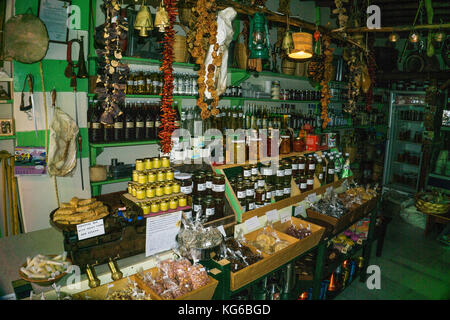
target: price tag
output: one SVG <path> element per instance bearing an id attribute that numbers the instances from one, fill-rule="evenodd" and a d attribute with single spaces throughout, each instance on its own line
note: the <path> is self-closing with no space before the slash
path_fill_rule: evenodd
<path id="1" fill-rule="evenodd" d="M 305 208 L 303 205 L 300 205 L 296 207 L 294 211 L 294 216 L 299 216 L 299 215 L 305 218 L 307 218 L 307 216 Z"/>
<path id="2" fill-rule="evenodd" d="M 97 220 L 85 223 L 79 224 L 77 226 L 78 240 L 82 240 L 86 239 L 105 234 L 103 219 L 98 219 L 100 220 Z"/>
<path id="3" fill-rule="evenodd" d="M 246 227 L 247 227 L 247 231 L 250 232 L 255 230 L 261 227 L 260 222 L 257 216 L 255 216 L 245 221 Z"/>
<path id="4" fill-rule="evenodd" d="M 308 194 L 308 198 L 309 202 L 313 203 L 316 202 L 317 197 L 316 194 L 317 193 L 313 193 L 309 195 Z"/>
<path id="5" fill-rule="evenodd" d="M 284 223 L 291 220 L 291 216 L 290 212 L 282 212 L 281 211 L 280 216 L 281 223 Z"/>
<path id="6" fill-rule="evenodd" d="M 223 226 L 222 225 L 218 227 L 217 228 L 225 238 L 226 236 L 226 234 Z"/>
<path id="7" fill-rule="evenodd" d="M 277 220 L 278 220 L 278 213 L 277 209 L 273 209 L 275 210 L 268 211 L 266 214 L 267 220 L 269 222 L 273 222 Z"/>

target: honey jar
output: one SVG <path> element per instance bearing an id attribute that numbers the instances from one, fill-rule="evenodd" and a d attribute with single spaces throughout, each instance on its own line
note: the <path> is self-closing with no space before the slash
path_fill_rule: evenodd
<path id="1" fill-rule="evenodd" d="M 156 213 L 160 211 L 160 204 L 158 200 L 153 200 L 152 202 L 151 200 L 150 206 L 150 210 L 152 213 Z"/>
<path id="2" fill-rule="evenodd" d="M 147 178 L 149 183 L 153 183 L 156 182 L 156 175 L 154 171 L 148 171 Z"/>
<path id="3" fill-rule="evenodd" d="M 172 184 L 170 183 L 166 183 L 164 186 L 164 195 L 171 195 L 173 191 L 172 186 Z"/>
<path id="4" fill-rule="evenodd" d="M 141 172 L 138 175 L 138 181 L 136 181 L 140 184 L 146 184 L 147 182 L 147 175 L 145 173 Z"/>
<path id="5" fill-rule="evenodd" d="M 152 159 L 150 158 L 145 158 L 144 160 L 145 170 L 151 170 L 152 168 Z"/>
<path id="6" fill-rule="evenodd" d="M 181 189 L 179 182 L 174 181 L 173 183 L 172 181 L 172 193 L 176 194 L 179 193 L 180 193 Z"/>
<path id="7" fill-rule="evenodd" d="M 165 172 L 165 180 L 168 181 L 173 181 L 174 179 L 174 173 L 173 169 L 167 169 Z"/>
<path id="8" fill-rule="evenodd" d="M 132 173 L 132 181 L 134 182 L 138 182 L 138 172 L 137 170 L 133 170 Z"/>
<path id="9" fill-rule="evenodd" d="M 180 207 L 184 207 L 187 206 L 187 200 L 186 196 L 182 195 L 183 196 L 179 196 L 178 199 L 178 204 Z"/>
<path id="10" fill-rule="evenodd" d="M 128 182 L 128 189 L 127 189 L 129 194 L 132 194 L 133 182 Z"/>
<path id="11" fill-rule="evenodd" d="M 155 158 L 152 158 L 152 168 L 155 169 L 159 169 L 161 166 L 161 159 L 157 157 L 153 157 Z"/>
<path id="12" fill-rule="evenodd" d="M 157 170 L 156 177 L 157 182 L 164 182 L 165 180 L 165 172 L 163 170 L 159 170 L 158 172 Z"/>
<path id="13" fill-rule="evenodd" d="M 150 212 L 150 206 L 149 202 L 143 202 L 142 204 L 141 202 L 141 206 L 143 213 L 143 215 L 148 215 Z"/>
<path id="14" fill-rule="evenodd" d="M 139 200 L 141 200 L 145 199 L 146 193 L 145 188 L 141 186 L 136 189 L 136 198 Z"/>
<path id="15" fill-rule="evenodd" d="M 160 197 L 164 195 L 164 186 L 161 184 L 157 184 L 155 187 L 155 195 L 158 197 Z"/>
<path id="16" fill-rule="evenodd" d="M 179 202 L 179 201 L 178 197 L 171 197 L 169 201 L 169 209 L 173 210 L 178 208 Z"/>
<path id="17" fill-rule="evenodd" d="M 140 172 L 145 170 L 145 165 L 143 160 L 141 159 L 137 159 L 135 162 L 136 166 L 136 170 Z"/>
<path id="18" fill-rule="evenodd" d="M 154 185 L 148 184 L 146 190 L 146 198 L 154 198 L 156 194 L 156 189 Z"/>
<path id="19" fill-rule="evenodd" d="M 164 168 L 169 168 L 170 166 L 170 161 L 169 157 L 162 157 L 161 160 L 161 167 Z"/>
<path id="20" fill-rule="evenodd" d="M 133 197 L 136 197 L 137 189 L 135 184 L 133 184 L 131 191 L 132 191 L 131 194 Z"/>
<path id="21" fill-rule="evenodd" d="M 167 199 L 161 199 L 160 202 L 159 207 L 160 205 L 160 211 L 166 212 L 169 208 L 169 203 Z"/>

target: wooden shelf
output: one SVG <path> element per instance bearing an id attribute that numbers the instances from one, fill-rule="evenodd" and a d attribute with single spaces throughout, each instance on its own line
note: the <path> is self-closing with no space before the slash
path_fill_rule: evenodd
<path id="1" fill-rule="evenodd" d="M 131 177 L 125 177 L 127 178 L 113 179 L 108 179 L 104 181 L 94 182 L 90 182 L 91 186 L 95 187 L 96 186 L 100 186 L 108 184 L 112 184 L 117 183 L 131 181 Z"/>
<path id="2" fill-rule="evenodd" d="M 158 144 L 160 140 L 146 140 L 142 141 L 135 141 L 123 142 L 103 143 L 90 143 L 90 147 L 93 148 L 102 148 L 115 147 L 132 146 L 143 145 L 154 144 Z"/>
<path id="3" fill-rule="evenodd" d="M 0 140 L 12 140 L 16 138 L 16 136 L 14 135 L 10 136 L 0 136 Z"/>
<path id="4" fill-rule="evenodd" d="M 11 104 L 13 103 L 13 99 L 0 99 L 0 104 Z"/>

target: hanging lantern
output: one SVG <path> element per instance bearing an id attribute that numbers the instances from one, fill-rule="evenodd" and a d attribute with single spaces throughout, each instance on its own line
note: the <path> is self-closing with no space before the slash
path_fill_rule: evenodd
<path id="1" fill-rule="evenodd" d="M 134 29 L 139 30 L 139 36 L 143 37 L 147 37 L 148 35 L 147 31 L 153 29 L 153 25 L 151 13 L 149 9 L 145 4 L 145 0 L 143 0 L 139 11 L 136 16 L 135 24 L 134 25 Z"/>
<path id="2" fill-rule="evenodd" d="M 418 33 L 416 32 L 412 32 L 409 37 L 409 41 L 412 43 L 416 43 L 419 41 L 419 37 L 420 38 Z"/>
<path id="3" fill-rule="evenodd" d="M 263 13 L 255 13 L 253 17 L 254 18 L 250 18 L 250 34 L 249 41 L 250 59 L 268 59 L 269 55 L 270 45 L 268 28 L 267 21 Z"/>
<path id="4" fill-rule="evenodd" d="M 307 59 L 312 57 L 313 53 L 313 47 L 312 34 L 304 32 L 298 32 L 292 34 L 294 45 L 294 49 L 288 56 L 293 59 Z"/>
<path id="5" fill-rule="evenodd" d="M 444 32 L 440 31 L 438 31 L 438 32 L 434 34 L 434 40 L 437 42 L 442 42 L 444 41 L 446 36 Z"/>
<path id="6" fill-rule="evenodd" d="M 161 0 L 160 6 L 157 9 L 155 20 L 155 28 L 156 26 L 159 30 L 159 32 L 164 32 L 165 28 L 169 26 L 169 19 L 168 14 L 163 5 Z"/>
<path id="7" fill-rule="evenodd" d="M 399 36 L 397 33 L 394 32 L 390 34 L 388 40 L 389 38 L 389 41 L 394 43 L 398 41 L 400 37 Z"/>

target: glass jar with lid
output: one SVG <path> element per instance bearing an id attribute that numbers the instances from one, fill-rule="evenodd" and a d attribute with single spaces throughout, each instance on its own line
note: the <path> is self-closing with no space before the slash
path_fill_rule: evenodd
<path id="1" fill-rule="evenodd" d="M 303 193 L 307 191 L 307 179 L 305 174 L 304 174 L 300 176 L 299 181 L 299 188 L 301 193 Z"/>
<path id="2" fill-rule="evenodd" d="M 168 181 L 173 181 L 174 179 L 174 170 L 170 168 L 167 168 L 165 171 L 165 180 Z"/>
<path id="3" fill-rule="evenodd" d="M 155 193 L 156 197 L 160 197 L 164 195 L 164 185 L 159 183 L 155 184 Z"/>
<path id="4" fill-rule="evenodd" d="M 248 211 L 250 211 L 255 209 L 255 199 L 253 198 L 247 198 L 246 203 L 247 212 Z"/>
<path id="5" fill-rule="evenodd" d="M 153 157 L 155 158 L 152 158 L 152 168 L 155 169 L 160 169 L 161 165 L 161 159 L 157 157 Z"/>
<path id="6" fill-rule="evenodd" d="M 169 202 L 167 198 L 164 198 L 160 199 L 160 204 L 159 202 L 160 207 L 160 211 L 164 212 L 167 211 L 168 211 L 169 207 Z"/>
<path id="7" fill-rule="evenodd" d="M 139 172 L 137 170 L 133 170 L 132 173 L 132 181 L 134 182 L 138 182 L 138 176 Z"/>
<path id="8" fill-rule="evenodd" d="M 180 183 L 176 181 L 173 181 L 172 184 L 172 191 L 175 195 L 176 194 L 180 193 Z"/>
<path id="9" fill-rule="evenodd" d="M 180 207 L 186 207 L 187 205 L 187 197 L 185 195 L 182 195 L 178 196 L 178 202 Z"/>
<path id="10" fill-rule="evenodd" d="M 180 187 L 180 192 L 184 193 L 184 194 L 188 195 L 192 194 L 193 190 L 193 186 L 192 175 L 187 173 L 179 173 L 175 175 L 175 178 L 178 183 L 179 181 Z"/>
<path id="11" fill-rule="evenodd" d="M 245 182 L 238 182 L 237 184 L 236 195 L 239 202 L 245 201 L 246 197 L 246 187 L 244 183 Z"/>
<path id="12" fill-rule="evenodd" d="M 142 159 L 138 159 L 135 161 L 136 169 L 136 170 L 140 172 L 145 170 L 145 165 L 143 160 Z"/>
<path id="13" fill-rule="evenodd" d="M 262 187 L 258 187 L 255 191 L 255 201 L 258 202 L 264 202 L 265 200 L 266 191 L 264 187 L 260 186 Z"/>
<path id="14" fill-rule="evenodd" d="M 155 200 L 157 199 L 150 201 L 150 210 L 152 213 L 156 213 L 160 211 L 160 204 L 159 200 Z"/>
<path id="15" fill-rule="evenodd" d="M 212 194 L 214 197 L 215 198 L 223 198 L 225 193 L 225 179 L 224 175 L 214 175 L 213 178 L 212 190 Z"/>
<path id="16" fill-rule="evenodd" d="M 211 196 L 206 196 L 203 201 L 203 206 L 206 218 L 208 219 L 213 216 L 214 216 L 215 212 L 215 205 L 214 198 Z"/>
<path id="17" fill-rule="evenodd" d="M 170 182 L 166 182 L 164 185 L 164 195 L 171 195 L 173 193 L 172 184 Z"/>
<path id="18" fill-rule="evenodd" d="M 284 189 L 283 184 L 279 183 L 278 182 L 275 186 L 275 201 L 277 202 L 283 199 L 284 195 Z"/>
<path id="19" fill-rule="evenodd" d="M 256 176 L 251 176 L 250 179 L 251 182 L 253 183 L 255 191 L 258 187 L 258 181 Z"/>
<path id="20" fill-rule="evenodd" d="M 243 168 L 243 175 L 244 179 L 251 178 L 249 177 L 253 174 L 251 174 L 251 166 L 249 165 L 245 165 L 241 168 Z"/>
<path id="21" fill-rule="evenodd" d="M 274 191 L 273 193 L 274 187 L 270 184 L 266 184 L 265 187 L 265 193 L 266 191 L 265 200 L 266 202 L 271 203 L 274 196 Z"/>
<path id="22" fill-rule="evenodd" d="M 165 180 L 166 175 L 165 174 L 164 170 L 159 170 L 157 171 L 156 172 L 156 181 L 159 182 L 164 182 Z"/>
<path id="23" fill-rule="evenodd" d="M 178 197 L 174 196 L 169 198 L 169 208 L 170 210 L 174 210 L 177 209 L 179 204 Z"/>
<path id="24" fill-rule="evenodd" d="M 193 198 L 193 209 L 194 219 L 197 219 L 197 217 L 202 217 L 199 215 L 203 214 L 204 210 L 203 209 L 203 202 L 204 198 L 202 197 L 198 197 L 198 196 Z"/>
<path id="25" fill-rule="evenodd" d="M 303 175 L 306 173 L 306 158 L 304 156 L 300 156 L 297 158 L 298 168 L 298 175 L 302 176 Z"/>
<path id="26" fill-rule="evenodd" d="M 257 164 L 252 164 L 250 165 L 251 171 L 251 175 L 253 176 L 257 176 L 259 175 L 258 171 L 258 167 Z"/>
<path id="27" fill-rule="evenodd" d="M 210 171 L 206 173 L 206 192 L 205 190 L 206 195 L 212 195 L 212 191 L 213 181 L 214 173 Z"/>
<path id="28" fill-rule="evenodd" d="M 147 184 L 146 189 L 146 198 L 149 198 L 150 199 L 155 197 L 156 195 L 156 189 L 154 185 L 152 184 Z"/>
<path id="29" fill-rule="evenodd" d="M 285 199 L 290 197 L 291 193 L 291 186 L 290 182 L 285 182 L 283 186 L 283 198 Z"/>
<path id="30" fill-rule="evenodd" d="M 128 182 L 127 186 L 127 190 L 129 194 L 130 194 L 134 193 L 132 191 L 133 186 L 134 188 L 134 183 L 132 182 Z"/>
<path id="31" fill-rule="evenodd" d="M 281 161 L 278 166 L 276 170 L 276 183 L 279 184 L 283 183 L 284 181 L 284 173 L 285 169 L 284 167 L 284 163 L 285 162 Z"/>
<path id="32" fill-rule="evenodd" d="M 307 183 L 307 190 L 309 191 L 314 189 L 314 177 L 313 173 L 308 173 L 307 177 L 306 175 Z"/>
<path id="33" fill-rule="evenodd" d="M 147 179 L 147 175 L 143 172 L 139 172 L 138 176 L 138 180 L 137 182 L 142 185 L 142 184 L 146 184 L 148 182 Z"/>
<path id="34" fill-rule="evenodd" d="M 257 177 L 257 181 L 258 187 L 264 187 L 265 185 L 265 180 L 263 176 L 262 175 L 258 175 Z"/>
<path id="35" fill-rule="evenodd" d="M 152 159 L 150 158 L 145 158 L 144 161 L 145 170 L 151 170 L 153 168 L 152 165 Z"/>
<path id="36" fill-rule="evenodd" d="M 160 160 L 161 158 L 160 162 L 161 160 L 161 167 L 164 168 L 169 168 L 170 166 L 170 158 L 165 156 L 166 157 L 161 157 Z"/>
<path id="37" fill-rule="evenodd" d="M 146 193 L 145 187 L 143 186 L 138 186 L 136 189 L 136 199 L 141 200 L 145 199 Z"/>
<path id="38" fill-rule="evenodd" d="M 202 171 L 198 171 L 194 174 L 193 179 L 193 183 L 194 187 L 193 194 L 197 196 L 201 196 L 205 195 L 206 187 L 206 176 L 204 172 Z"/>
<path id="39" fill-rule="evenodd" d="M 214 199 L 215 209 L 215 215 L 212 217 L 215 219 L 219 219 L 224 217 L 224 208 L 225 206 L 223 198 L 216 198 Z"/>
<path id="40" fill-rule="evenodd" d="M 244 180 L 246 192 L 246 196 L 249 200 L 249 198 L 253 198 L 254 196 L 255 189 L 254 184 L 252 181 L 247 179 L 248 180 Z"/>
<path id="41" fill-rule="evenodd" d="M 270 162 L 264 162 L 266 163 L 262 163 L 261 171 L 262 174 L 265 178 L 265 182 L 271 184 L 273 183 L 272 178 L 273 174 L 271 164 Z"/>
<path id="42" fill-rule="evenodd" d="M 281 140 L 281 143 L 279 149 L 280 154 L 287 154 L 291 153 L 291 137 L 288 135 L 282 135 L 280 136 Z"/>
<path id="43" fill-rule="evenodd" d="M 148 215 L 150 212 L 150 203 L 148 202 L 144 202 L 140 203 L 141 210 L 142 208 L 143 215 Z"/>
<path id="44" fill-rule="evenodd" d="M 147 172 L 147 180 L 149 183 L 153 183 L 156 182 L 156 175 L 155 171 L 151 170 L 150 170 L 148 171 Z"/>

